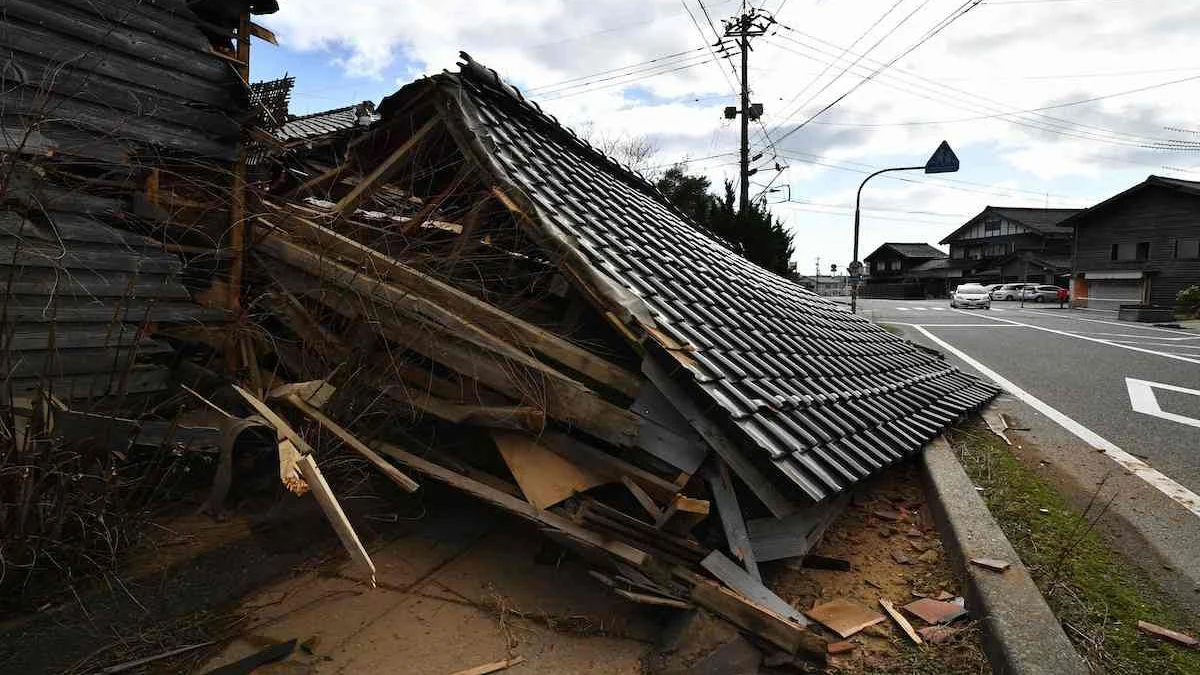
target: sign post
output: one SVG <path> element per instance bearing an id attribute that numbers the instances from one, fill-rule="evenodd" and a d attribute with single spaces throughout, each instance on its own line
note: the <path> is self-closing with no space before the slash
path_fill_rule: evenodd
<path id="1" fill-rule="evenodd" d="M 868 181 L 876 176 L 886 173 L 898 171 L 921 170 L 928 174 L 950 173 L 959 171 L 960 162 L 947 141 L 943 140 L 924 166 L 895 167 L 879 170 L 867 176 L 860 185 L 857 192 L 854 221 L 852 262 L 849 269 L 851 276 L 861 278 L 861 272 L 862 264 L 859 260 L 859 240 L 861 213 L 861 197 L 862 191 Z M 851 311 L 857 313 L 857 295 L 858 287 L 856 283 L 852 286 L 851 299 Z"/>

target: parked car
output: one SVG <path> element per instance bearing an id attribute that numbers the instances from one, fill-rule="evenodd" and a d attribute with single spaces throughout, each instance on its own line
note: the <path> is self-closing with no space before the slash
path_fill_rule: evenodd
<path id="1" fill-rule="evenodd" d="M 984 285 L 984 287 L 987 291 L 990 297 L 991 293 L 1000 288 L 1004 284 L 991 284 L 987 285 Z"/>
<path id="2" fill-rule="evenodd" d="M 1012 301 L 1020 298 L 1022 290 L 1027 287 L 1033 286 L 1033 284 L 1023 283 L 1006 283 L 990 291 L 990 296 L 992 300 L 1003 300 Z"/>
<path id="3" fill-rule="evenodd" d="M 987 290 L 984 286 L 977 284 L 965 284 L 956 288 L 952 295 L 950 304 L 951 308 L 975 308 L 990 309 L 991 297 Z"/>
<path id="4" fill-rule="evenodd" d="M 1027 301 L 1031 301 L 1039 303 L 1044 302 L 1055 302 L 1059 301 L 1060 292 L 1067 290 L 1057 286 L 1049 285 L 1031 285 L 1021 290 L 1022 298 Z"/>

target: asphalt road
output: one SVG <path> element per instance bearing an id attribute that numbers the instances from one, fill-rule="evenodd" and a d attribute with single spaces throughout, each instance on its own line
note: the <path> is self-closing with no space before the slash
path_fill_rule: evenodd
<path id="1" fill-rule="evenodd" d="M 870 299 L 859 301 L 859 312 L 879 323 L 893 325 L 914 342 L 942 351 L 958 367 L 999 383 L 1009 394 L 998 405 L 1030 427 L 1027 438 L 1077 491 L 1082 503 L 1107 476 L 1106 487 L 1119 494 L 1113 510 L 1131 532 L 1125 548 L 1145 559 L 1145 545 L 1157 553 L 1156 560 L 1141 560 L 1175 575 L 1170 585 L 1200 607 L 1200 456 L 1200 332 L 1116 321 L 1115 313 L 1062 309 L 1057 306 L 994 302 L 991 310 L 953 310 L 947 300 L 917 301 Z"/>

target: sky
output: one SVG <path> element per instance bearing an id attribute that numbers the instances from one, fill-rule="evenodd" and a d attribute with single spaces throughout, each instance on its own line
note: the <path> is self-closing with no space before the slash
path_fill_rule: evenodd
<path id="1" fill-rule="evenodd" d="M 959 173 L 939 176 L 907 171 L 873 178 L 864 190 L 860 259 L 884 242 L 937 242 L 988 205 L 1076 208 L 1091 205 L 1155 174 L 1200 181 L 1200 58 L 1191 42 L 1200 19 L 1200 2 L 1185 0 L 753 0 L 773 21 L 765 35 L 752 39 L 749 74 L 753 101 L 765 105 L 761 123 L 752 126 L 752 154 L 761 155 L 751 187 L 794 234 L 799 272 L 843 270 L 851 260 L 855 192 L 867 173 L 886 167 L 922 165 L 941 140 L 948 140 L 962 161 Z M 279 48 L 257 41 L 252 55 L 253 79 L 296 76 L 291 112 L 303 114 L 381 98 L 420 76 L 455 69 L 460 49 L 496 71 L 566 125 L 597 137 L 648 139 L 658 148 L 648 173 L 686 160 L 689 172 L 707 175 L 715 187 L 737 178 L 738 122 L 723 119 L 723 107 L 735 104 L 740 65 L 734 45 L 715 47 L 724 20 L 743 10 L 742 0 L 282 0 L 279 13 L 255 19 L 278 34 Z"/>

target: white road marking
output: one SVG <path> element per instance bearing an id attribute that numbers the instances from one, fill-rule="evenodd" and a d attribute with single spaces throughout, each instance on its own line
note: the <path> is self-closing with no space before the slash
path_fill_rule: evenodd
<path id="1" fill-rule="evenodd" d="M 929 308 L 925 307 L 913 307 L 912 309 L 916 310 L 917 311 L 928 311 Z"/>
<path id="2" fill-rule="evenodd" d="M 895 310 L 902 311 L 909 311 L 910 308 L 906 307 L 896 307 Z"/>
<path id="3" fill-rule="evenodd" d="M 912 326 L 928 338 L 989 378 L 1002 388 L 1045 415 L 1071 433 L 1098 450 L 1102 451 L 1115 462 L 1191 512 L 1195 516 L 1200 517 L 1200 496 L 1194 493 L 1152 467 L 1036 397 L 955 347 L 937 337 L 921 326 Z"/>
<path id="4" fill-rule="evenodd" d="M 1003 309 L 997 308 L 993 308 L 989 311 L 999 312 L 1003 312 L 1008 311 Z"/>
<path id="5" fill-rule="evenodd" d="M 1200 420 L 1180 414 L 1163 411 L 1154 392 L 1155 388 L 1200 396 L 1200 391 L 1177 386 L 1126 377 L 1127 388 L 1133 410 L 1137 412 L 1195 427 L 1200 428 Z"/>
<path id="6" fill-rule="evenodd" d="M 1131 325 L 1131 322 L 1125 322 L 1083 318 L 1081 317 L 1056 317 L 1076 321 L 1114 325 L 1130 330 L 1141 330 L 1172 333 L 1178 335 L 1181 329 L 1173 329 L 1161 328 L 1153 326 L 1145 326 Z M 1049 315 L 1034 311 L 1030 315 L 1040 315 L 1044 316 Z M 1030 313 L 1030 309 L 1025 312 Z"/>
<path id="7" fill-rule="evenodd" d="M 1200 335 L 1192 336 L 1170 337 L 1161 337 L 1150 335 L 1141 335 L 1121 333 L 1122 334 L 1114 333 L 1098 332 L 1091 335 L 1099 335 L 1132 338 L 1140 340 L 1163 341 L 1177 341 L 1200 340 Z"/>
<path id="8" fill-rule="evenodd" d="M 935 311 L 946 311 L 947 308 L 943 307 L 934 307 L 930 309 L 932 309 Z"/>
<path id="9" fill-rule="evenodd" d="M 1020 328 L 1023 326 L 1013 326 L 993 323 L 989 324 L 946 324 L 934 323 L 932 324 L 918 324 L 922 327 L 937 328 L 956 328 L 961 327 L 984 328 Z M 901 325 L 911 325 L 917 328 L 917 324 L 898 324 Z"/>
<path id="10" fill-rule="evenodd" d="M 991 320 L 1025 327 L 1046 332 L 1125 349 L 1200 365 L 1200 360 L 1176 354 L 1158 351 L 1089 336 L 1032 324 L 1023 323 L 1009 319 L 995 317 Z M 961 310 L 953 310 L 965 314 L 969 314 Z"/>

